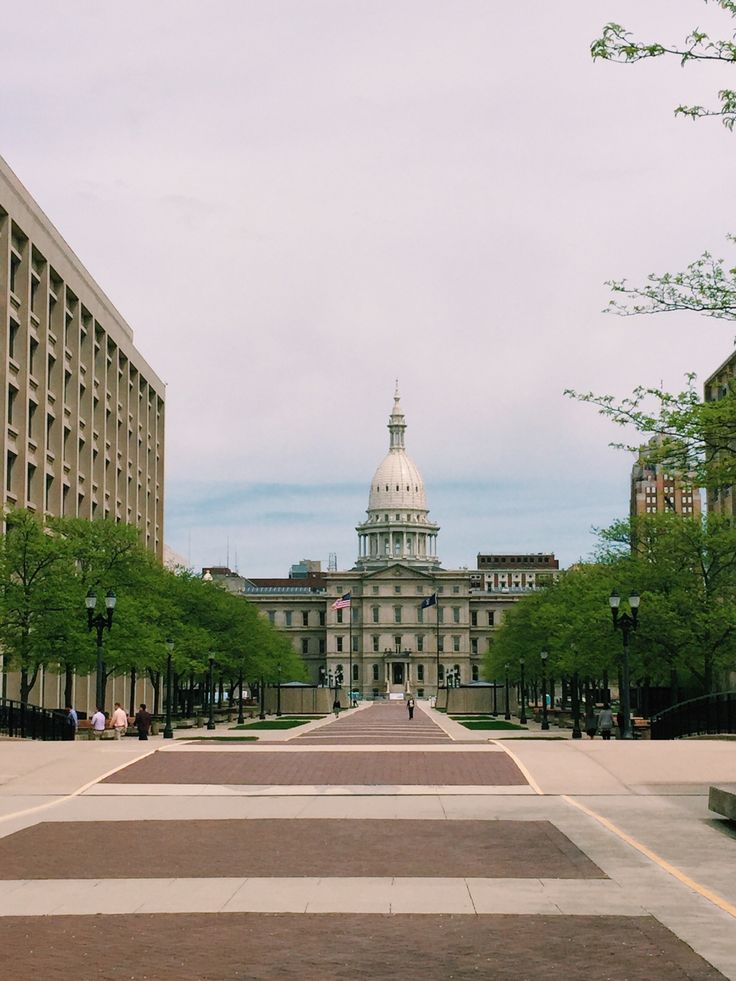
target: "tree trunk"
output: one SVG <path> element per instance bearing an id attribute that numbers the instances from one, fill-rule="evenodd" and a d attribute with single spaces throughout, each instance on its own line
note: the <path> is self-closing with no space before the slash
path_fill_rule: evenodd
<path id="1" fill-rule="evenodd" d="M 137 677 L 135 668 L 131 668 L 130 677 L 129 716 L 135 717 L 136 711 L 135 713 L 136 689 Z"/>
<path id="2" fill-rule="evenodd" d="M 74 673 L 73 669 L 70 665 L 66 665 L 65 668 L 64 693 L 64 706 L 73 706 L 73 687 Z"/>

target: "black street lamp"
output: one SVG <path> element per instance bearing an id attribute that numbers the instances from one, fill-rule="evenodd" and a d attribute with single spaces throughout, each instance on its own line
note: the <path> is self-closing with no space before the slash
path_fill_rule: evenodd
<path id="1" fill-rule="evenodd" d="M 174 643 L 171 639 L 166 641 L 167 655 L 167 689 L 166 712 L 166 720 L 163 735 L 164 740 L 173 738 L 172 717 L 172 654 L 174 647 Z"/>
<path id="2" fill-rule="evenodd" d="M 494 673 L 493 690 L 493 703 L 492 716 L 496 717 L 498 713 L 497 710 L 497 683 L 495 679 L 495 675 Z"/>
<path id="3" fill-rule="evenodd" d="M 573 683 L 572 698 L 572 706 L 573 722 L 572 739 L 582 739 L 582 734 L 580 726 L 580 694 L 579 677 L 576 669 L 573 674 L 572 685 Z"/>
<path id="4" fill-rule="evenodd" d="M 113 589 L 108 589 L 105 598 L 106 613 L 93 614 L 97 603 L 97 595 L 91 586 L 85 599 L 88 622 L 88 630 L 96 629 L 97 635 L 96 670 L 96 708 L 103 709 L 104 695 L 104 683 L 105 667 L 103 659 L 103 634 L 105 629 L 111 630 L 113 615 L 116 603 L 116 597 Z"/>
<path id="5" fill-rule="evenodd" d="M 525 660 L 522 656 L 519 661 L 520 665 L 520 708 L 519 723 L 524 726 L 527 722 L 525 707 L 525 676 L 524 674 Z"/>
<path id="6" fill-rule="evenodd" d="M 540 655 L 542 662 L 542 717 L 541 728 L 544 732 L 549 730 L 549 726 L 547 706 L 547 684 L 546 667 L 548 656 L 548 651 L 542 651 Z"/>
<path id="7" fill-rule="evenodd" d="M 243 709 L 243 672 L 241 667 L 239 678 L 239 706 L 237 722 L 238 725 L 243 725 L 245 721 Z"/>
<path id="8" fill-rule="evenodd" d="M 209 675 L 208 680 L 209 706 L 209 716 L 207 726 L 207 730 L 215 730 L 216 728 L 214 717 L 214 658 L 211 654 L 209 657 Z"/>
<path id="9" fill-rule="evenodd" d="M 276 716 L 280 718 L 282 714 L 281 709 L 281 666 L 280 661 L 277 665 L 277 709 Z"/>
<path id="10" fill-rule="evenodd" d="M 615 589 L 610 595 L 609 602 L 611 608 L 614 630 L 618 629 L 622 631 L 623 639 L 623 652 L 620 700 L 623 719 L 623 739 L 634 739 L 631 724 L 629 668 L 629 644 L 631 632 L 636 630 L 638 626 L 638 610 L 640 602 L 639 594 L 635 592 L 630 594 L 629 603 L 631 614 L 625 613 L 619 614 L 620 596 Z"/>
<path id="11" fill-rule="evenodd" d="M 507 662 L 505 665 L 505 712 L 504 717 L 507 722 L 511 719 L 510 710 L 509 685 L 509 670 L 510 666 Z"/>
<path id="12" fill-rule="evenodd" d="M 263 677 L 261 677 L 259 685 L 260 705 L 259 720 L 266 720 L 265 701 L 265 683 Z"/>

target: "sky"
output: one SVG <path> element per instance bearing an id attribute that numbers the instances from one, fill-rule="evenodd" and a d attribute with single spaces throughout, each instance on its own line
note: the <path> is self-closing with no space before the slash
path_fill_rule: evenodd
<path id="1" fill-rule="evenodd" d="M 716 119 L 693 122 L 672 115 L 679 103 L 714 103 L 718 89 L 735 83 L 725 64 L 680 66 L 663 58 L 629 67 L 590 61 L 589 44 L 613 20 L 644 38 L 675 42 L 696 26 L 724 36 L 734 27 L 729 15 L 695 0 L 576 0 L 557 5 L 469 0 L 130 0 L 40 0 L 4 10 L 4 83 L 0 93 L 0 152 L 134 329 L 136 346 L 167 384 L 166 542 L 196 568 L 228 561 L 249 576 L 280 576 L 303 557 L 352 566 L 372 475 L 389 447 L 386 427 L 397 377 L 407 422 L 406 447 L 424 476 L 432 519 L 441 525 L 438 552 L 445 568 L 474 566 L 477 552 L 554 551 L 565 566 L 593 549 L 592 530 L 627 514 L 631 457 L 608 446 L 622 434 L 588 407 L 564 398 L 564 388 L 628 394 L 640 382 L 679 389 L 690 370 L 702 380 L 732 352 L 730 324 L 686 314 L 645 319 L 605 316 L 608 278 L 641 282 L 649 272 L 681 269 L 705 249 L 726 256 L 736 139 Z"/>

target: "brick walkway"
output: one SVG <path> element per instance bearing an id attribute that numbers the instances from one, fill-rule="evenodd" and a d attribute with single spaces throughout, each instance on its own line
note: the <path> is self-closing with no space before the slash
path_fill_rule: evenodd
<path id="1" fill-rule="evenodd" d="M 604 878 L 603 873 L 564 835 L 547 821 L 455 821 L 450 828 L 446 821 L 416 820 L 226 820 L 175 821 L 57 822 L 41 823 L 0 840 L 0 879 L 106 879 L 125 878 L 309 876 L 316 877 L 363 877 L 425 876 L 519 878 Z"/>
<path id="2" fill-rule="evenodd" d="M 419 708 L 415 708 L 414 718 L 410 721 L 405 702 L 375 702 L 369 707 L 358 712 L 345 714 L 330 724 L 295 737 L 294 742 L 327 745 L 355 745 L 366 744 L 381 745 L 392 744 L 417 745 L 450 742 L 450 737 Z"/>
<path id="3" fill-rule="evenodd" d="M 136 981 L 219 981 L 245 978 L 251 981 L 338 979 L 353 981 L 429 981 L 435 979 L 513 981 L 533 981 L 552 976 L 574 981 L 713 981 L 724 978 L 652 917 L 540 916 L 478 916 L 335 914 L 283 914 L 221 913 L 216 915 L 184 914 L 24 917 L 0 918 L 0 945 L 6 965 L 15 964 L 14 976 L 66 981 L 71 976 L 82 981 L 117 981 L 122 977 Z"/>
<path id="4" fill-rule="evenodd" d="M 501 751 L 471 752 L 458 751 L 446 752 L 400 751 L 375 753 L 358 751 L 344 752 L 335 751 L 299 753 L 244 750 L 236 752 L 208 752 L 204 751 L 158 752 L 113 774 L 102 782 L 110 784 L 196 784 L 277 786 L 350 786 L 359 785 L 382 786 L 527 786 L 527 781 L 511 758 Z"/>

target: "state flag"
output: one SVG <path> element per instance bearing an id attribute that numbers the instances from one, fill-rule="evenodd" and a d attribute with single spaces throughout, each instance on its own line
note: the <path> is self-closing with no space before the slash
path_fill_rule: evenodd
<path id="1" fill-rule="evenodd" d="M 437 593 L 433 593 L 432 595 L 424 599 L 421 604 L 421 610 L 437 604 Z"/>

